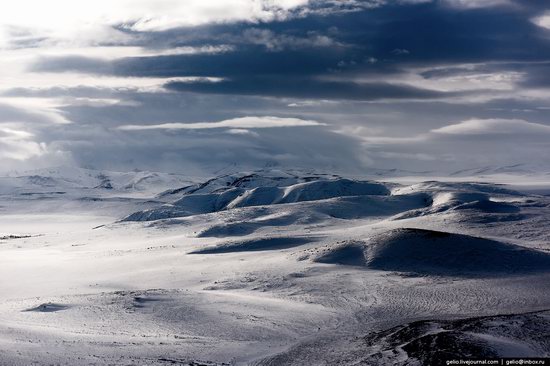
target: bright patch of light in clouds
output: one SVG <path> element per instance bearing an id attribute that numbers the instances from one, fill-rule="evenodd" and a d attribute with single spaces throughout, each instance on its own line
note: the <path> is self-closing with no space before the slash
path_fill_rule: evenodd
<path id="1" fill-rule="evenodd" d="M 45 144 L 36 142 L 32 140 L 33 134 L 25 131 L 12 128 L 4 125 L 0 125 L 0 157 L 5 159 L 22 160 L 26 160 L 33 157 L 45 154 L 47 150 Z"/>
<path id="2" fill-rule="evenodd" d="M 549 12 L 538 17 L 533 18 L 532 21 L 532 22 L 540 27 L 548 29 L 550 29 L 550 16 Z"/>
<path id="3" fill-rule="evenodd" d="M 90 1 L 56 0 L 47 1 L 33 0 L 20 0 L 3 4 L 0 14 L 0 23 L 4 28 L 2 38 L 11 37 L 22 39 L 31 39 L 33 35 L 48 36 L 59 38 L 75 37 L 74 31 L 78 30 L 77 37 L 98 41 L 112 41 L 113 34 L 118 33 L 118 37 L 124 38 L 122 33 L 113 31 L 109 26 L 118 25 L 136 31 L 156 31 L 185 26 L 193 26 L 215 22 L 229 22 L 242 21 L 255 22 L 286 18 L 291 9 L 308 4 L 306 0 L 221 0 L 215 1 L 193 0 L 180 1 L 176 0 L 100 0 Z M 102 28 L 104 33 L 102 38 L 100 33 Z"/>
<path id="4" fill-rule="evenodd" d="M 55 99 L 49 98 L 28 98 L 30 97 L 22 98 L 4 98 L 0 97 L 0 105 L 7 105 L 27 111 L 29 114 L 38 116 L 43 120 L 48 122 L 48 124 L 59 125 L 63 125 L 71 123 L 59 109 L 59 105 Z"/>

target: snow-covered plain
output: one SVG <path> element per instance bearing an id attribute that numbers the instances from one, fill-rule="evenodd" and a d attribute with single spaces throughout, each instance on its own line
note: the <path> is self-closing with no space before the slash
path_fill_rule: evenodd
<path id="1" fill-rule="evenodd" d="M 263 171 L 227 174 L 206 181 L 185 176 L 142 172 L 119 173 L 63 168 L 0 177 L 0 365 L 340 365 L 432 364 L 447 358 L 482 356 L 550 356 L 550 197 L 544 195 L 545 179 L 536 179 L 536 190 L 516 190 L 530 185 L 528 177 L 512 187 L 454 176 L 443 182 L 421 178 L 377 177 L 378 181 L 299 171 Z M 507 183 L 517 182 L 507 175 Z"/>

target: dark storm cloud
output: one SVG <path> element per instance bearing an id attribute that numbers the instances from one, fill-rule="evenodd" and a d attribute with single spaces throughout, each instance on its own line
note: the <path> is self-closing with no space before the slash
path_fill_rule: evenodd
<path id="1" fill-rule="evenodd" d="M 321 51 L 305 52 L 298 51 L 270 53 L 254 48 L 237 52 L 232 52 L 221 55 L 183 55 L 125 58 L 112 61 L 81 57 L 63 57 L 45 58 L 33 67 L 32 71 L 63 72 L 83 72 L 101 75 L 103 74 L 121 76 L 160 77 L 196 76 L 228 77 L 242 75 L 289 75 L 313 75 L 325 73 L 330 67 L 335 66 L 340 59 L 337 55 L 331 55 Z"/>
<path id="2" fill-rule="evenodd" d="M 332 13 L 311 10 L 307 17 L 297 17 L 284 21 L 251 26 L 243 23 L 208 26 L 151 33 L 137 33 L 136 41 L 149 48 L 228 44 L 234 47 L 233 51 L 215 54 L 176 55 L 122 58 L 111 61 L 78 56 L 41 58 L 30 70 L 37 72 L 81 72 L 100 75 L 151 77 L 176 77 L 189 76 L 226 78 L 222 83 L 169 83 L 169 89 L 207 93 L 262 95 L 282 97 L 370 100 L 382 98 L 406 98 L 435 99 L 454 95 L 422 88 L 389 83 L 378 80 L 364 84 L 349 80 L 356 77 L 381 78 L 407 73 L 407 68 L 451 63 L 514 61 L 508 70 L 519 69 L 518 63 L 550 59 L 550 43 L 545 30 L 535 25 L 530 19 L 544 11 L 544 7 L 528 0 L 517 6 L 468 7 L 450 6 L 448 1 L 427 2 L 418 4 L 411 2 L 355 2 L 348 2 L 342 7 L 352 11 L 340 11 Z M 311 9 L 321 10 L 327 7 L 327 2 L 314 2 Z M 423 77 L 434 77 L 446 70 L 424 72 Z M 535 85 L 537 79 L 527 76 L 524 85 Z M 319 81 L 329 76 L 332 81 Z"/>
<path id="3" fill-rule="evenodd" d="M 109 61 L 83 56 L 58 56 L 56 57 L 43 57 L 35 64 L 30 67 L 29 71 L 34 72 L 75 72 L 102 75 L 110 75 L 114 73 L 113 65 Z"/>
<path id="4" fill-rule="evenodd" d="M 526 73 L 525 74 L 520 83 L 521 87 L 534 88 L 550 88 L 550 60 L 548 63 L 531 65 L 526 66 L 521 69 Z"/>
<path id="5" fill-rule="evenodd" d="M 361 83 L 350 81 L 325 81 L 301 78 L 291 79 L 263 78 L 243 78 L 235 80 L 215 82 L 168 82 L 166 88 L 170 90 L 217 94 L 259 95 L 277 97 L 311 98 L 330 99 L 364 100 L 362 101 L 385 99 L 436 99 L 460 95 L 465 93 L 443 92 L 403 85 L 378 82 Z"/>
<path id="6" fill-rule="evenodd" d="M 427 63 L 468 62 L 498 60 L 533 60 L 550 56 L 550 47 L 541 30 L 530 21 L 531 17 L 539 13 L 541 9 L 506 7 L 497 7 L 473 9 L 466 11 L 445 6 L 442 1 L 408 6 L 387 6 L 356 14 L 351 14 L 346 18 L 346 23 L 339 26 L 343 31 L 348 31 L 355 36 L 348 41 L 359 43 L 365 40 L 371 46 L 375 57 L 388 54 L 397 49 L 410 51 L 398 60 L 402 63 Z"/>

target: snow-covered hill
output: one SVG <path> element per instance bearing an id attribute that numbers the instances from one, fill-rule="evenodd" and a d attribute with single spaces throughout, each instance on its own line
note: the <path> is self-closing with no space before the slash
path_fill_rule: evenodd
<path id="1" fill-rule="evenodd" d="M 389 271 L 394 271 L 410 274 L 448 276 L 497 276 L 544 272 L 550 272 L 550 254 L 543 251 L 534 250 L 511 244 L 465 235 L 412 228 L 401 228 L 388 231 L 370 238 L 365 242 L 351 242 L 331 249 L 317 258 L 316 262 L 327 263 L 360 265 L 368 268 Z"/>
<path id="2" fill-rule="evenodd" d="M 196 193 L 195 189 L 184 193 L 183 197 L 173 202 L 154 209 L 134 213 L 126 218 L 125 221 L 148 221 L 166 218 L 182 217 L 215 212 L 242 207 L 262 206 L 312 201 L 355 196 L 386 196 L 391 192 L 382 184 L 373 182 L 357 181 L 339 178 L 329 179 L 323 179 L 317 177 L 312 181 L 297 184 L 295 179 L 267 179 L 263 177 L 248 177 L 246 181 L 240 180 L 236 183 L 230 184 L 215 190 L 210 193 Z M 265 179 L 269 182 L 269 186 L 259 186 Z M 209 185 L 209 181 L 200 186 Z"/>

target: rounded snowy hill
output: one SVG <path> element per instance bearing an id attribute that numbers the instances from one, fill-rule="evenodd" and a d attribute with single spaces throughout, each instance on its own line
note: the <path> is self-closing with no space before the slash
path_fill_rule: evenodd
<path id="1" fill-rule="evenodd" d="M 364 242 L 350 242 L 333 248 L 316 259 L 317 262 L 326 263 L 364 266 L 371 269 L 409 273 L 421 275 L 461 275 L 492 276 L 502 274 L 521 274 L 543 272 L 550 272 L 550 254 L 512 244 L 467 235 L 412 228 L 399 228 L 379 234 Z"/>

